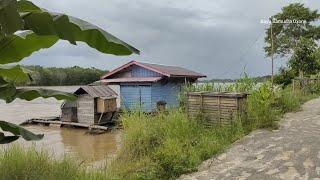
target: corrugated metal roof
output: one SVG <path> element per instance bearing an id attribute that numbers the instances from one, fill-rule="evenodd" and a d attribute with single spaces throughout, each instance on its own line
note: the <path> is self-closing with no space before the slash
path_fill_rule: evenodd
<path id="1" fill-rule="evenodd" d="M 157 64 L 145 63 L 134 61 L 132 61 L 128 63 L 115 69 L 114 70 L 109 72 L 100 78 L 103 79 L 107 78 L 110 76 L 120 71 L 133 65 L 136 65 L 147 69 L 158 73 L 168 77 L 188 77 L 197 78 L 206 77 L 205 75 L 186 69 L 181 67 L 173 66 L 161 65 Z"/>
<path id="2" fill-rule="evenodd" d="M 99 81 L 102 83 L 112 83 L 129 82 L 154 82 L 158 81 L 163 78 L 161 77 L 133 77 L 129 78 L 121 78 L 107 79 L 103 79 Z"/>
<path id="3" fill-rule="evenodd" d="M 112 89 L 107 86 L 103 85 L 99 86 L 82 86 L 77 90 L 74 93 L 74 94 L 79 95 L 84 93 L 85 92 L 91 96 L 94 97 L 111 97 L 111 96 L 115 97 L 118 95 Z"/>
<path id="4" fill-rule="evenodd" d="M 140 64 L 144 64 L 143 65 L 152 69 L 155 69 L 163 73 L 163 74 L 167 74 L 171 77 L 177 76 L 188 77 L 206 77 L 205 75 L 189 70 L 181 67 L 173 66 L 161 65 L 157 64 L 145 63 L 141 63 L 140 61 Z"/>

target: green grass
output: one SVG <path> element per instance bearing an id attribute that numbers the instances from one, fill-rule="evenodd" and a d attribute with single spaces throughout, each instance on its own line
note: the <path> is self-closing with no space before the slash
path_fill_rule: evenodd
<path id="1" fill-rule="evenodd" d="M 240 123 L 235 123 L 231 126 L 226 127 L 212 128 L 209 129 L 202 126 L 195 121 L 189 119 L 183 111 L 174 110 L 165 114 L 161 114 L 153 116 L 140 113 L 126 114 L 122 117 L 124 126 L 124 145 L 117 159 L 111 166 L 110 172 L 113 172 L 114 178 L 125 179 L 169 179 L 178 177 L 182 174 L 194 171 L 201 162 L 222 151 L 233 142 L 243 136 L 244 134 Z"/>
<path id="2" fill-rule="evenodd" d="M 36 180 L 45 179 L 113 179 L 174 179 L 185 173 L 193 172 L 205 160 L 222 152 L 234 142 L 254 130 L 260 128 L 266 128 L 273 129 L 278 127 L 278 122 L 284 113 L 299 110 L 302 103 L 317 96 L 316 94 L 296 92 L 292 92 L 289 87 L 283 89 L 279 88 L 273 90 L 268 82 L 258 87 L 248 79 L 228 87 L 236 91 L 244 90 L 250 92 L 247 102 L 247 114 L 233 121 L 230 126 L 220 126 L 209 128 L 202 125 L 201 121 L 189 119 L 183 109 L 183 108 L 172 110 L 167 113 L 162 113 L 154 115 L 150 115 L 138 112 L 134 113 L 124 113 L 122 117 L 124 131 L 122 148 L 115 160 L 111 162 L 109 166 L 104 169 L 94 170 L 88 170 L 82 166 L 78 162 L 68 158 L 57 160 L 47 153 L 33 149 L 24 149 L 14 146 L 6 151 L 0 153 L 0 175 L 1 179 L 32 179 Z"/>
<path id="3" fill-rule="evenodd" d="M 106 178 L 105 173 L 97 171 L 93 172 L 87 172 L 85 168 L 81 166 L 78 162 L 66 157 L 61 160 L 57 160 L 53 158 L 53 156 L 46 152 L 41 150 L 40 151 L 33 148 L 29 148 L 25 149 L 19 146 L 13 146 L 1 151 L 0 156 L 0 179 L 3 180 L 53 180 L 62 179 L 71 180 L 100 179 L 102 180 Z"/>
<path id="4" fill-rule="evenodd" d="M 281 109 L 283 113 L 300 110 L 300 108 L 301 104 L 311 99 L 316 97 L 316 95 L 314 94 L 303 94 L 299 91 L 298 91 L 294 93 L 292 92 L 291 88 L 285 88 L 278 93 L 276 97 L 276 107 Z"/>

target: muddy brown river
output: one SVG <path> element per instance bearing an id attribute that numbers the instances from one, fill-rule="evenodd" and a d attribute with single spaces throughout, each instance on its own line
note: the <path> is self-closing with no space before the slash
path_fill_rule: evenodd
<path id="1" fill-rule="evenodd" d="M 43 149 L 53 154 L 56 158 L 60 158 L 66 155 L 73 157 L 78 160 L 82 161 L 88 165 L 97 165 L 104 164 L 105 160 L 115 156 L 120 147 L 121 137 L 121 131 L 118 130 L 98 135 L 92 135 L 86 134 L 86 129 L 65 128 L 61 128 L 57 125 L 44 126 L 36 125 L 35 125 L 25 127 L 35 133 L 42 133 L 45 135 L 43 140 L 34 142 L 27 142 L 22 139 L 20 139 L 14 143 L 24 146 L 34 146 L 38 149 Z M 60 106 L 63 101 L 58 101 L 52 98 L 45 99 L 39 98 L 32 101 L 26 101 L 18 99 L 8 105 L 3 101 L 0 100 L 0 119 L 3 120 L 18 124 L 23 122 L 31 118 L 36 118 L 52 116 L 60 116 Z M 42 87 L 69 92 L 76 90 L 79 86 L 63 86 L 59 87 L 55 86 L 56 87 Z"/>

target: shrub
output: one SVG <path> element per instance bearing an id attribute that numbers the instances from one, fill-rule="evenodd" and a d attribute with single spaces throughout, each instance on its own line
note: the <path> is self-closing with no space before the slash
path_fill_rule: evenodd
<path id="1" fill-rule="evenodd" d="M 273 106 L 275 101 L 270 83 L 265 83 L 257 90 L 253 91 L 249 97 L 248 96 L 247 111 L 248 111 L 247 122 L 249 126 L 253 129 L 258 128 L 276 128 L 277 126 L 276 122 L 279 118 L 279 113 Z"/>
<path id="2" fill-rule="evenodd" d="M 308 93 L 313 94 L 318 94 L 320 91 L 320 83 L 313 83 L 309 84 L 306 88 L 306 91 L 308 91 Z"/>
<path id="3" fill-rule="evenodd" d="M 295 76 L 297 73 L 290 69 L 282 68 L 279 69 L 279 74 L 278 74 L 274 76 L 274 80 L 275 84 L 287 86 L 287 85 L 291 84 L 292 80 Z"/>

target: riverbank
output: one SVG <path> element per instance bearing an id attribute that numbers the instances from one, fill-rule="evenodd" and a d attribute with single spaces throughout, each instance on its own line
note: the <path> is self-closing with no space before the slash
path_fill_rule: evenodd
<path id="1" fill-rule="evenodd" d="M 122 117 L 124 132 L 122 140 L 122 146 L 118 154 L 114 160 L 109 162 L 109 166 L 101 169 L 91 170 L 87 171 L 85 167 L 79 162 L 73 162 L 66 160 L 58 161 L 58 163 L 66 161 L 71 164 L 61 173 L 74 174 L 70 179 L 75 178 L 79 176 L 94 179 L 173 179 L 178 177 L 182 174 L 188 173 L 196 171 L 198 166 L 205 160 L 223 152 L 234 142 L 243 137 L 252 131 L 261 128 L 266 128 L 273 129 L 277 128 L 278 121 L 286 112 L 299 110 L 301 104 L 310 99 L 317 97 L 317 95 L 297 92 L 292 92 L 290 88 L 278 89 L 273 92 L 269 84 L 264 84 L 257 88 L 253 88 L 248 99 L 248 112 L 245 118 L 236 119 L 230 126 L 221 126 L 209 129 L 204 127 L 196 121 L 188 118 L 182 108 L 178 110 L 173 110 L 168 113 L 152 116 L 141 113 L 125 113 Z M 19 164 L 10 163 L 10 168 L 14 169 L 19 172 L 9 171 L 2 171 L 4 177 L 9 177 L 8 173 L 19 174 L 27 168 L 30 160 L 24 162 L 18 161 Z M 61 175 L 47 169 L 44 174 L 49 173 L 56 174 L 57 179 Z M 44 163 L 51 163 L 56 164 L 58 160 L 50 159 Z M 76 172 L 71 168 L 78 165 L 79 169 Z M 44 178 L 43 174 L 40 173 L 37 177 L 39 179 Z M 24 152 L 17 152 L 24 157 Z M 32 178 L 27 175 L 26 180 Z M 13 168 L 19 165 L 20 169 Z M 236 85 L 238 88 L 243 86 Z M 41 161 L 35 161 L 41 164 Z M 19 159 L 27 159 L 22 157 Z M 40 167 L 42 165 L 35 165 Z"/>

